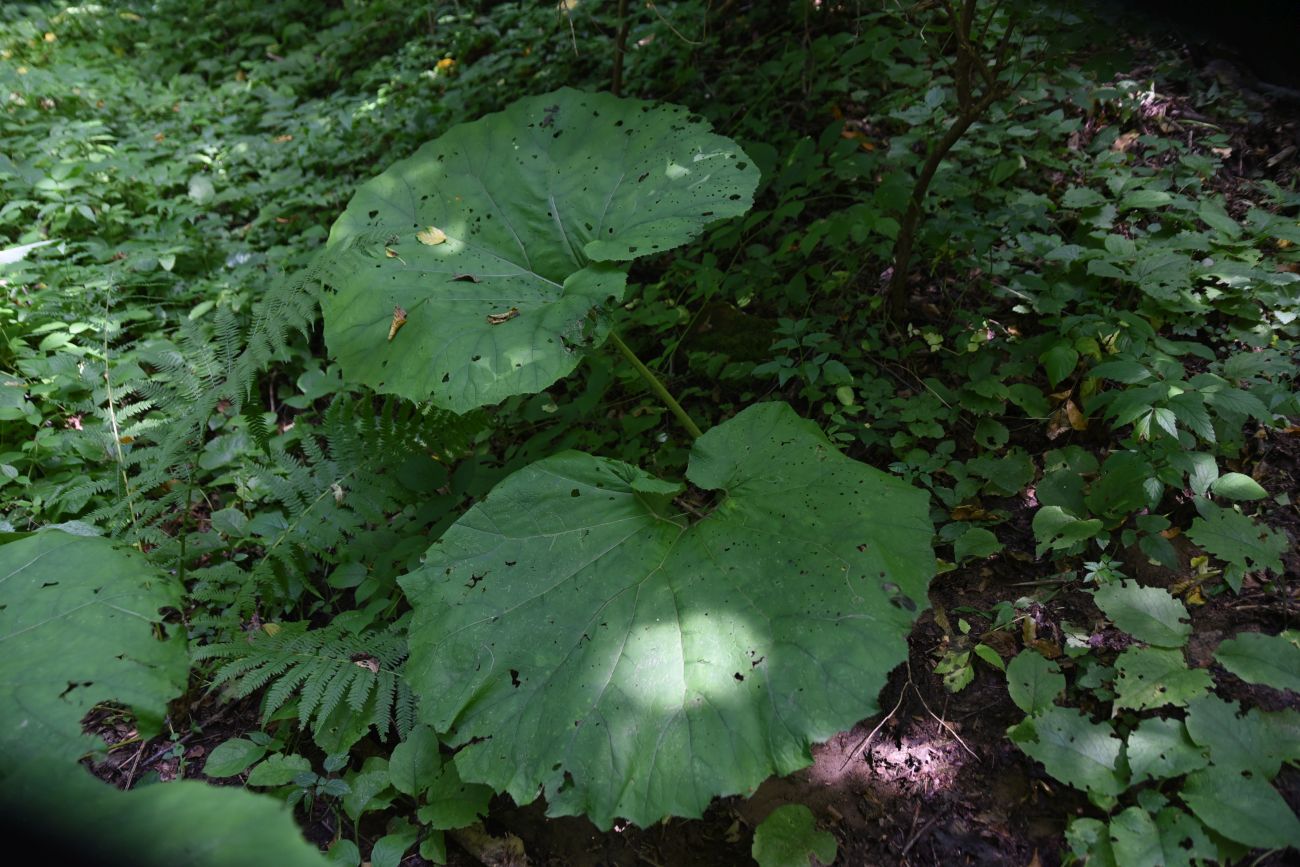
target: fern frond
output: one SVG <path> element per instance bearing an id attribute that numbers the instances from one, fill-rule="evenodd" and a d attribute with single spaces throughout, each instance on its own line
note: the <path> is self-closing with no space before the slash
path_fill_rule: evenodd
<path id="1" fill-rule="evenodd" d="M 194 660 L 225 660 L 212 675 L 213 685 L 229 684 L 236 696 L 246 696 L 266 687 L 261 706 L 264 721 L 297 694 L 299 724 L 319 736 L 325 724 L 343 704 L 354 714 L 368 714 L 368 722 L 384 737 L 393 728 L 409 732 L 414 712 L 410 691 L 402 681 L 401 666 L 407 655 L 404 619 L 384 629 L 353 633 L 335 624 L 311 630 L 307 623 L 284 623 L 273 635 L 261 630 L 226 643 L 206 645 L 191 653 Z"/>

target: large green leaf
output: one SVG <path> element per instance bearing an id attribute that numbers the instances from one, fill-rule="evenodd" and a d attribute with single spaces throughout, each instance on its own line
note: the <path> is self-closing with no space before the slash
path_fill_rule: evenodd
<path id="1" fill-rule="evenodd" d="M 431 547 L 424 566 L 401 581 L 414 607 L 407 675 L 422 698 L 421 713 L 452 745 L 467 745 L 456 757 L 462 777 L 507 791 L 522 804 L 544 789 L 553 815 L 586 813 L 602 828 L 621 815 L 645 827 L 667 815 L 698 816 L 714 795 L 751 791 L 766 776 L 791 772 L 810 763 L 810 745 L 877 711 L 877 696 L 889 671 L 905 659 L 907 631 L 923 605 L 934 566 L 926 497 L 914 488 L 839 454 L 815 426 L 783 404 L 759 404 L 709 431 L 694 445 L 686 477 L 703 491 L 720 492 L 716 506 L 691 505 L 696 521 L 673 498 L 683 490 L 623 463 L 572 452 L 545 459 L 510 476 Z"/>
<path id="2" fill-rule="evenodd" d="M 320 867 L 326 863 L 320 852 L 302 837 L 290 808 L 277 799 L 235 787 L 219 787 L 196 781 L 160 783 L 124 792 L 95 779 L 77 764 L 48 761 L 31 763 L 0 787 L 0 807 L 12 821 L 21 816 L 31 829 L 50 840 L 75 841 L 86 850 L 87 860 L 72 863 L 136 864 L 145 867 L 192 865 L 196 867 L 241 867 L 252 864 L 272 864 L 285 867 Z"/>
<path id="3" fill-rule="evenodd" d="M 181 606 L 179 584 L 150 566 L 139 553 L 118 548 L 106 539 L 47 530 L 0 546 L 0 777 L 13 757 L 37 754 L 74 761 L 95 746 L 95 741 L 81 732 L 80 720 L 96 703 L 114 701 L 132 706 L 144 733 L 158 730 L 169 700 L 184 691 L 188 675 L 188 659 L 182 634 L 161 641 L 161 608 Z"/>
<path id="4" fill-rule="evenodd" d="M 504 111 L 456 127 L 360 187 L 331 232 L 326 252 L 326 281 L 333 290 L 323 302 L 326 341 L 349 378 L 377 389 L 462 412 L 515 394 L 537 392 L 572 370 L 587 350 L 605 340 L 605 309 L 622 298 L 626 273 L 612 264 L 669 250 L 695 238 L 708 223 L 748 211 L 759 173 L 735 142 L 711 132 L 707 123 L 684 108 L 567 89 L 519 100 Z M 395 308 L 405 310 L 405 324 L 389 339 Z"/>
<path id="5" fill-rule="evenodd" d="M 100 538 L 46 530 L 0 546 L 0 716 L 0 811 L 44 838 L 85 846 L 94 862 L 215 865 L 274 863 L 294 866 L 324 863 L 316 851 L 302 837 L 283 803 L 244 791 L 192 782 L 165 783 L 123 793 L 91 777 L 76 759 L 96 746 L 95 739 L 82 733 L 80 720 L 97 703 L 112 701 L 132 706 L 142 734 L 157 729 L 169 700 L 183 692 L 188 678 L 188 659 L 182 634 L 168 638 L 159 609 L 180 605 L 180 584 L 148 564 L 141 555 Z"/>

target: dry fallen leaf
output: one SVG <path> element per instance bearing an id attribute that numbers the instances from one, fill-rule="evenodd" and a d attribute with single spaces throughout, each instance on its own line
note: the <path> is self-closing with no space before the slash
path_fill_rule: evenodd
<path id="1" fill-rule="evenodd" d="M 486 318 L 489 325 L 498 325 L 508 321 L 518 316 L 519 312 L 518 307 L 513 307 L 503 313 L 488 314 Z"/>
<path id="2" fill-rule="evenodd" d="M 1065 405 L 1065 409 L 1070 426 L 1077 431 L 1084 431 L 1088 426 L 1088 419 L 1073 401 L 1067 401 Z"/>
<path id="3" fill-rule="evenodd" d="M 997 515 L 985 509 L 981 506 L 977 504 L 963 504 L 956 507 L 950 512 L 950 518 L 955 521 L 978 521 L 997 520 Z"/>
<path id="4" fill-rule="evenodd" d="M 416 234 L 417 240 L 421 243 L 430 246 L 435 246 L 444 243 L 447 238 L 446 234 L 441 230 L 436 227 L 430 226 Z"/>
<path id="5" fill-rule="evenodd" d="M 390 343 L 407 320 L 407 311 L 400 306 L 395 306 L 393 312 L 392 320 L 387 339 Z"/>

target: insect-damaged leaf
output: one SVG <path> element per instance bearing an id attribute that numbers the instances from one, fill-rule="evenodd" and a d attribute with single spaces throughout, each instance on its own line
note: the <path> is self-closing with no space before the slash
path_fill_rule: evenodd
<path id="1" fill-rule="evenodd" d="M 707 224 L 748 211 L 759 171 L 733 141 L 710 132 L 708 124 L 684 108 L 565 89 L 518 101 L 504 111 L 456 127 L 362 186 L 333 228 L 324 254 L 326 283 L 335 290 L 323 299 L 326 339 L 347 377 L 374 388 L 461 412 L 518 394 L 537 392 L 567 373 L 607 335 L 606 308 L 622 299 L 626 274 L 616 263 L 666 251 L 693 240 Z M 385 342 L 395 306 L 411 312 L 400 341 Z M 519 314 L 501 322 L 491 319 L 516 308 Z"/>
<path id="2" fill-rule="evenodd" d="M 783 404 L 759 404 L 709 431 L 695 443 L 686 477 L 698 488 L 716 493 L 718 503 L 695 522 L 672 500 L 682 489 L 623 463 L 571 451 L 540 461 L 508 477 L 429 549 L 424 567 L 401 580 L 414 609 L 407 674 L 423 701 L 420 715 L 455 747 L 462 777 L 507 791 L 521 804 L 533 800 L 543 787 L 552 815 L 587 814 L 602 828 L 621 815 L 645 827 L 667 815 L 698 816 L 715 795 L 752 791 L 763 779 L 808 765 L 811 745 L 873 713 L 887 673 L 905 659 L 909 626 L 927 603 L 926 587 L 935 567 L 925 494 L 837 452 L 816 427 Z"/>
<path id="3" fill-rule="evenodd" d="M 155 634 L 162 607 L 180 607 L 180 584 L 151 567 L 138 553 L 118 548 L 106 539 L 47 530 L 0 546 L 0 638 L 5 652 L 0 658 L 0 777 L 9 760 L 36 752 L 73 762 L 95 744 L 81 732 L 81 718 L 98 702 L 115 701 L 132 706 L 144 731 L 159 729 L 167 702 L 183 691 L 189 671 L 183 636 L 161 641 Z"/>

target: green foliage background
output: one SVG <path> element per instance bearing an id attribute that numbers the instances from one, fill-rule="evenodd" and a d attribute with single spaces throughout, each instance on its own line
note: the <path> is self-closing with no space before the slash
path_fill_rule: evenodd
<path id="1" fill-rule="evenodd" d="M 880 296 L 916 173 L 957 104 L 943 25 L 932 6 L 755 4 L 712 16 L 706 3 L 679 2 L 632 9 L 623 79 L 626 95 L 687 105 L 744 148 L 762 174 L 754 209 L 683 249 L 633 266 L 616 324 L 695 416 L 714 424 L 759 400 L 785 399 L 848 454 L 926 489 L 943 569 L 1032 561 L 1043 575 L 1096 598 L 1098 615 L 1146 645 L 1119 655 L 1087 646 L 1086 626 L 1058 662 L 999 654 L 990 641 L 1051 595 L 1016 593 L 952 629 L 935 671 L 954 690 L 1005 665 L 1011 698 L 1030 718 L 1012 737 L 1059 779 L 1089 792 L 1095 813 L 1069 826 L 1067 856 L 1156 864 L 1136 847 L 1154 826 L 1196 860 L 1296 842 L 1268 780 L 1296 756 L 1244 770 L 1201 723 L 1222 710 L 1178 649 L 1188 625 L 1122 571 L 1151 560 L 1194 583 L 1169 589 L 1227 604 L 1243 587 L 1275 600 L 1289 591 L 1287 530 L 1275 528 L 1295 493 L 1259 485 L 1259 446 L 1300 417 L 1295 388 L 1300 239 L 1293 167 L 1247 179 L 1223 170 L 1242 148 L 1236 130 L 1260 119 L 1258 104 L 1161 52 L 1142 81 L 1114 74 L 1133 65 L 1109 24 L 1067 4 L 1005 4 L 983 32 L 992 45 L 1018 15 L 1012 91 L 959 141 L 930 186 L 913 263 L 908 322 L 887 318 Z M 186 633 L 196 665 L 191 698 L 222 682 L 263 698 L 261 729 L 246 733 L 266 788 L 294 805 L 335 804 L 357 825 L 367 811 L 392 821 L 378 838 L 335 841 L 338 856 L 445 855 L 442 831 L 471 823 L 487 802 L 446 756 L 421 765 L 436 787 L 416 795 L 405 782 L 415 726 L 403 701 L 407 601 L 396 579 L 418 568 L 427 545 L 512 471 L 572 447 L 680 478 L 691 442 L 613 353 L 591 353 L 577 377 L 460 417 L 351 386 L 326 351 L 316 305 L 314 258 L 357 185 L 437 135 L 534 92 L 609 86 L 615 4 L 242 3 L 165 0 L 92 6 L 4 4 L 0 20 L 0 530 L 9 533 L 76 521 L 136 548 L 185 592 L 169 627 Z M 1216 657 L 1233 675 L 1284 690 L 1296 683 L 1266 660 L 1294 656 L 1293 640 L 1261 653 L 1244 633 Z M 1215 818 L 1220 792 L 1275 812 L 1271 834 Z M 1156 663 L 1181 670 L 1183 691 L 1169 707 L 1134 686 Z M 1134 743 L 1179 743 L 1186 761 L 1138 773 Z M 1081 767 L 1040 745 L 1083 733 L 1096 747 Z M 1294 736 L 1289 722 L 1244 708 L 1262 743 Z M 1165 114 L 1171 89 L 1196 108 L 1199 118 Z M 171 734 L 190 722 L 174 707 Z"/>

